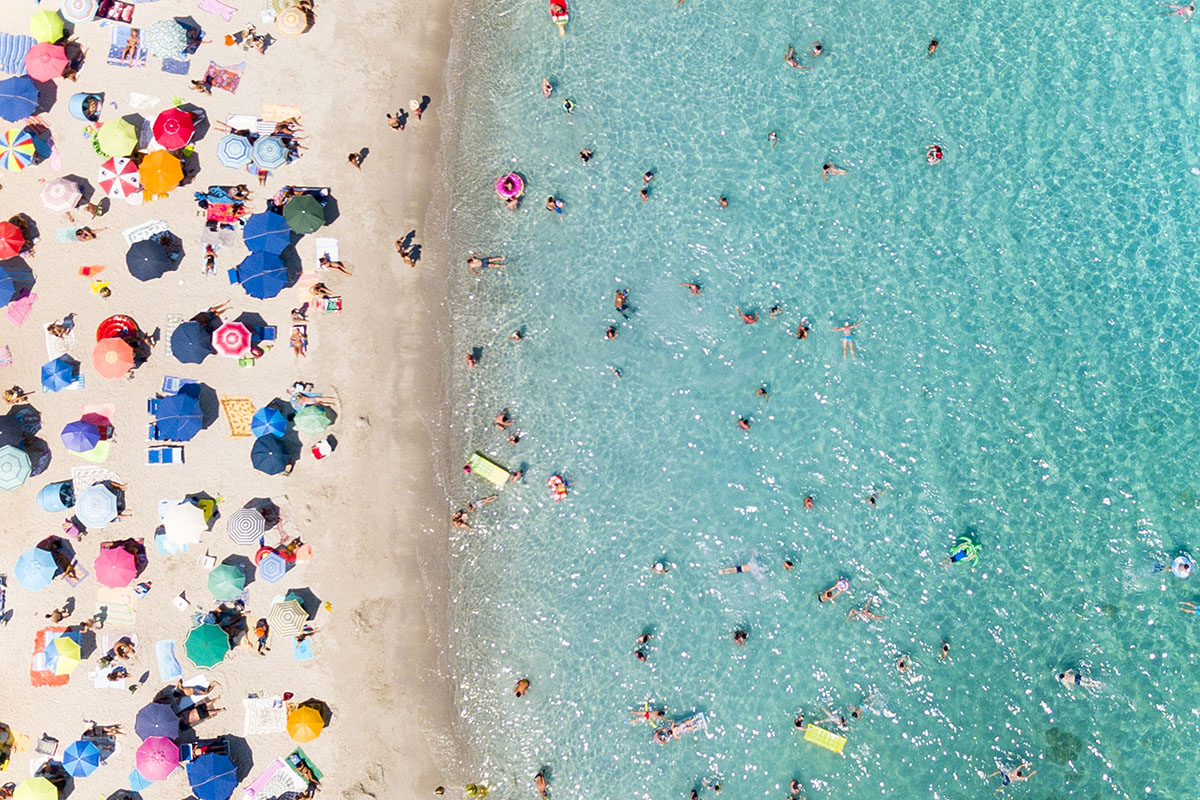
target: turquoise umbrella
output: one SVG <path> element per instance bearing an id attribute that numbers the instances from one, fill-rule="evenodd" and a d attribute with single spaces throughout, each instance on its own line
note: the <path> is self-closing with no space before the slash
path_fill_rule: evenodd
<path id="1" fill-rule="evenodd" d="M 31 474 L 31 460 L 26 452 L 12 445 L 5 445 L 0 448 L 0 490 L 13 490 L 24 484 Z"/>
<path id="2" fill-rule="evenodd" d="M 210 573 L 208 583 L 211 592 L 216 599 L 224 601 L 236 599 L 244 589 L 246 581 L 244 574 L 236 565 L 229 563 L 218 564 Z"/>
<path id="3" fill-rule="evenodd" d="M 297 431 L 309 435 L 318 435 L 324 432 L 332 423 L 324 409 L 313 404 L 302 408 L 293 418 L 293 424 Z"/>
<path id="4" fill-rule="evenodd" d="M 14 574 L 19 584 L 28 591 L 37 591 L 48 585 L 57 573 L 57 567 L 52 556 L 48 551 L 38 548 L 33 548 L 21 554 L 16 563 Z"/>

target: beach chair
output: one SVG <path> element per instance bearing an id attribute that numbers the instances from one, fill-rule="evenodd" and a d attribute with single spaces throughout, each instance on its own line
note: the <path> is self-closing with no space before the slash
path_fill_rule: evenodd
<path id="1" fill-rule="evenodd" d="M 164 376 L 161 393 L 165 395 L 176 395 L 185 386 L 199 383 L 195 380 L 178 378 L 173 376 Z M 157 398 L 155 402 L 157 406 Z M 151 413 L 156 413 L 152 410 Z"/>
<path id="2" fill-rule="evenodd" d="M 157 397 L 153 397 L 147 399 L 147 412 L 152 415 L 157 415 L 158 407 L 161 398 Z"/>
<path id="3" fill-rule="evenodd" d="M 147 465 L 155 465 L 180 464 L 184 463 L 184 450 L 183 446 L 178 445 L 150 446 L 147 451 Z"/>
<path id="4" fill-rule="evenodd" d="M 238 276 L 238 272 L 236 268 L 230 268 L 227 272 L 228 279 L 231 285 L 238 284 L 240 281 Z"/>
<path id="5" fill-rule="evenodd" d="M 253 337 L 263 344 L 271 345 L 276 341 L 277 330 L 275 326 L 255 326 L 252 330 Z"/>
<path id="6" fill-rule="evenodd" d="M 169 441 L 161 436 L 158 430 L 157 424 L 155 421 L 148 424 L 147 442 Z"/>

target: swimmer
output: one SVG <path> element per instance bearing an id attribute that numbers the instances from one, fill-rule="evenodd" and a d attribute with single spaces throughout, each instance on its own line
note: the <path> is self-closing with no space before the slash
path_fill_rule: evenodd
<path id="1" fill-rule="evenodd" d="M 469 351 L 466 355 L 466 362 L 468 369 L 473 369 L 478 363 L 478 359 L 473 352 Z"/>
<path id="2" fill-rule="evenodd" d="M 1032 766 L 1029 762 L 1025 762 L 1010 773 L 1008 773 L 1001 769 L 987 776 L 989 778 L 999 775 L 1002 780 L 1001 787 L 1006 786 L 1015 781 L 1021 782 L 1026 780 L 1034 774 L 1037 770 L 1027 769 Z"/>
<path id="3" fill-rule="evenodd" d="M 852 608 L 847 615 L 847 620 L 858 619 L 865 621 L 880 621 L 886 619 L 886 617 L 873 614 L 869 609 L 876 598 L 870 597 L 862 609 Z"/>
<path id="4" fill-rule="evenodd" d="M 701 288 L 698 284 L 692 283 L 680 283 L 679 285 L 684 287 L 688 289 L 690 294 L 694 296 L 697 296 L 701 294 Z"/>
<path id="5" fill-rule="evenodd" d="M 799 69 L 812 69 L 810 67 L 800 64 L 795 57 L 795 52 L 794 47 L 790 46 L 785 54 L 784 61 L 788 66 Z"/>
<path id="6" fill-rule="evenodd" d="M 737 426 L 744 431 L 748 431 L 752 425 L 751 421 L 743 417 L 738 419 Z"/>
<path id="7" fill-rule="evenodd" d="M 819 41 L 815 41 L 811 43 L 808 53 L 811 57 L 816 58 L 820 56 L 823 52 L 823 44 Z"/>
<path id="8" fill-rule="evenodd" d="M 736 307 L 737 313 L 743 322 L 747 324 L 753 324 L 758 321 L 757 314 L 752 312 L 750 313 L 744 313 L 740 311 L 740 307 Z"/>
<path id="9" fill-rule="evenodd" d="M 639 649 L 634 652 L 634 657 L 641 662 L 645 663 L 647 660 L 647 655 L 643 650 Z"/>
<path id="10" fill-rule="evenodd" d="M 610 340 L 617 339 L 617 332 L 615 328 L 610 326 L 605 333 L 605 337 Z"/>
<path id="11" fill-rule="evenodd" d="M 531 684 L 529 680 L 525 678 L 518 680 L 514 688 L 514 693 L 516 697 L 523 697 L 525 693 L 529 690 Z"/>
<path id="12" fill-rule="evenodd" d="M 771 131 L 768 135 L 768 140 L 773 148 L 778 142 L 778 137 L 776 131 Z"/>
<path id="13" fill-rule="evenodd" d="M 545 770 L 544 768 L 535 775 L 535 787 L 539 794 L 542 800 L 548 800 L 548 787 L 545 775 Z"/>
<path id="14" fill-rule="evenodd" d="M 805 509 L 813 509 L 815 506 L 815 502 L 813 496 L 806 496 L 803 501 L 803 505 Z"/>
<path id="15" fill-rule="evenodd" d="M 644 707 L 639 709 L 634 709 L 629 712 L 632 719 L 643 719 L 649 721 L 665 719 L 667 714 L 667 708 L 665 707 L 658 709 L 651 709 L 648 702 Z"/>
<path id="16" fill-rule="evenodd" d="M 796 332 L 796 338 L 803 340 L 808 338 L 810 329 L 808 323 L 807 318 L 803 318 L 799 325 Z"/>
<path id="17" fill-rule="evenodd" d="M 507 409 L 505 409 L 496 416 L 493 421 L 493 425 L 501 430 L 505 430 L 513 424 L 513 420 L 509 417 Z"/>
<path id="18" fill-rule="evenodd" d="M 830 602 L 850 588 L 849 581 L 843 577 L 838 579 L 836 583 L 824 591 L 819 596 L 820 603 Z"/>
<path id="19" fill-rule="evenodd" d="M 745 647 L 749 633 L 743 629 L 738 629 L 733 632 L 732 638 L 735 644 Z"/>
<path id="20" fill-rule="evenodd" d="M 588 149 L 584 149 L 580 151 L 579 156 L 580 160 L 585 164 L 589 163 L 594 154 L 592 150 Z"/>
<path id="21" fill-rule="evenodd" d="M 644 185 L 648 185 L 654 177 L 653 171 L 648 171 L 643 174 L 642 178 Z"/>
<path id="22" fill-rule="evenodd" d="M 780 311 L 780 305 L 772 305 L 769 310 L 769 318 L 773 319 L 777 317 Z"/>
<path id="23" fill-rule="evenodd" d="M 727 208 L 729 204 L 727 199 L 723 194 L 719 198 L 719 205 L 722 209 Z"/>
<path id="24" fill-rule="evenodd" d="M 789 559 L 785 559 L 783 562 L 783 566 L 785 570 L 790 571 L 794 569 L 795 565 L 793 561 Z"/>
<path id="25" fill-rule="evenodd" d="M 806 727 L 805 722 L 805 718 L 802 710 L 797 716 L 794 721 L 794 727 L 798 730 L 804 730 Z"/>
<path id="26" fill-rule="evenodd" d="M 636 643 L 640 645 L 645 644 L 650 641 L 653 637 L 653 633 L 646 632 L 641 635 L 637 638 Z"/>
<path id="27" fill-rule="evenodd" d="M 797 780 L 793 779 L 790 783 L 789 787 L 793 800 L 802 800 L 801 796 L 802 788 Z"/>
<path id="28" fill-rule="evenodd" d="M 518 444 L 520 440 L 520 434 L 514 433 L 507 438 L 507 442 L 512 445 Z"/>
<path id="29" fill-rule="evenodd" d="M 627 307 L 627 299 L 629 293 L 627 289 L 616 290 L 614 301 L 615 310 L 622 313 L 622 316 L 626 316 L 625 311 Z"/>
<path id="30" fill-rule="evenodd" d="M 520 342 L 524 340 L 524 334 L 519 330 L 515 330 L 509 337 L 510 340 L 516 342 Z"/>
<path id="31" fill-rule="evenodd" d="M 941 645 L 939 659 L 942 660 L 947 660 L 949 656 L 950 650 L 950 644 L 944 640 Z"/>
<path id="32" fill-rule="evenodd" d="M 822 167 L 822 176 L 824 180 L 828 181 L 830 175 L 838 176 L 848 174 L 847 170 L 837 167 L 831 162 L 826 162 Z"/>
<path id="33" fill-rule="evenodd" d="M 849 724 L 845 717 L 834 713 L 832 709 L 825 709 L 826 717 L 814 724 L 818 725 L 822 725 L 826 723 L 831 723 L 842 729 L 847 729 Z"/>
<path id="34" fill-rule="evenodd" d="M 843 359 L 845 360 L 848 352 L 852 360 L 856 360 L 852 330 L 862 324 L 861 320 L 853 324 L 844 324 L 843 326 L 831 328 L 831 331 L 842 333 L 842 341 Z"/>
<path id="35" fill-rule="evenodd" d="M 927 55 L 932 56 L 937 49 L 939 44 L 938 40 L 935 38 L 929 42 L 927 50 Z"/>
<path id="36" fill-rule="evenodd" d="M 621 370 L 615 367 L 610 365 L 609 368 L 611 372 L 614 376 L 618 378 L 623 378 Z"/>
<path id="37" fill-rule="evenodd" d="M 1181 613 L 1200 616 L 1200 607 L 1197 603 L 1188 601 L 1181 601 L 1179 604 Z"/>
<path id="38" fill-rule="evenodd" d="M 563 99 L 562 106 L 568 115 L 572 113 L 574 106 L 573 102 L 569 99 Z"/>
<path id="39" fill-rule="evenodd" d="M 901 656 L 897 661 L 896 665 L 899 672 L 903 673 L 907 671 L 910 665 L 910 662 L 907 657 Z"/>
<path id="40" fill-rule="evenodd" d="M 670 567 L 664 561 L 660 561 L 652 564 L 652 571 L 659 574 L 666 574 L 670 572 Z"/>
<path id="41" fill-rule="evenodd" d="M 485 505 L 498 499 L 498 495 L 493 494 L 478 500 L 469 502 L 467 508 L 467 512 L 472 512 L 480 508 Z"/>
<path id="42" fill-rule="evenodd" d="M 455 528 L 468 530 L 472 529 L 468 522 L 467 511 L 459 509 L 452 516 L 452 523 Z"/>
<path id="43" fill-rule="evenodd" d="M 562 216 L 565 204 L 563 200 L 555 198 L 554 196 L 549 196 L 544 207 L 548 210 L 554 211 L 558 214 Z"/>
<path id="44" fill-rule="evenodd" d="M 755 395 L 765 400 L 769 401 L 769 393 L 765 387 L 760 387 L 755 390 Z"/>
<path id="45" fill-rule="evenodd" d="M 1163 5 L 1168 5 L 1171 10 L 1163 13 L 1166 16 L 1177 15 L 1182 17 L 1185 23 L 1191 20 L 1195 8 L 1193 4 L 1179 5 L 1163 3 Z"/>
<path id="46" fill-rule="evenodd" d="M 549 98 L 553 94 L 554 87 L 547 77 L 543 77 L 541 80 L 541 89 L 544 97 Z"/>
<path id="47" fill-rule="evenodd" d="M 1057 680 L 1067 687 L 1080 686 L 1087 689 L 1098 689 L 1102 687 L 1102 683 L 1093 679 L 1083 676 L 1077 671 L 1073 669 L 1068 669 L 1063 672 L 1058 674 Z"/>
<path id="48" fill-rule="evenodd" d="M 943 156 L 943 152 L 939 145 L 933 144 L 927 148 L 926 154 L 927 164 L 934 165 L 942 161 Z"/>
<path id="49" fill-rule="evenodd" d="M 730 567 L 721 568 L 717 573 L 721 575 L 734 574 L 753 573 L 758 569 L 753 559 L 744 564 Z"/>
<path id="50" fill-rule="evenodd" d="M 644 188 L 639 191 L 640 200 L 645 203 L 649 197 L 649 193 L 648 189 Z"/>

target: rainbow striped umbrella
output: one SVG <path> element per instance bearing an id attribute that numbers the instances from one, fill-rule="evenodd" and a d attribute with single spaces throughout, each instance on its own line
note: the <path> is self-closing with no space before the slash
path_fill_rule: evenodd
<path id="1" fill-rule="evenodd" d="M 6 170 L 15 172 L 20 170 L 32 163 L 36 150 L 33 137 L 27 130 L 14 128 L 7 131 L 0 137 L 0 165 Z"/>

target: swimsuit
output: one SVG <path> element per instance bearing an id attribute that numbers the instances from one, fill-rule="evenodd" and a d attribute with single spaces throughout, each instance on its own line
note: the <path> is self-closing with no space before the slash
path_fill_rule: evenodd
<path id="1" fill-rule="evenodd" d="M 1010 778 L 1008 774 L 1001 771 L 1000 776 L 1001 774 L 1002 780 L 1002 785 L 1005 786 L 1009 785 L 1011 782 Z"/>

